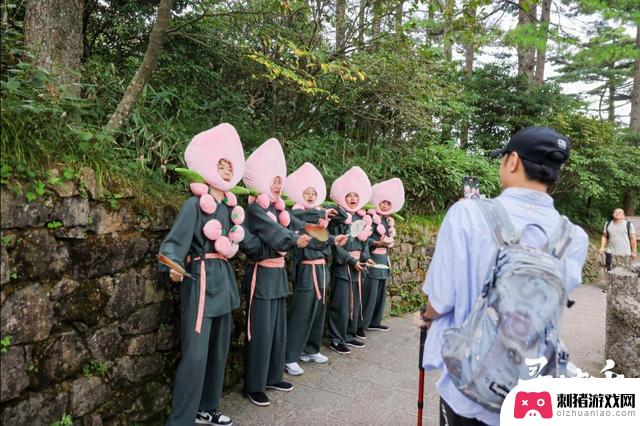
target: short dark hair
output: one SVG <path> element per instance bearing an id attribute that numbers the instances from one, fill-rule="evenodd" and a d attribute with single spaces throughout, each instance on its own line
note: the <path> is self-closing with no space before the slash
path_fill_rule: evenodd
<path id="1" fill-rule="evenodd" d="M 521 158 L 525 174 L 528 180 L 532 180 L 540 182 L 544 184 L 551 185 L 557 181 L 559 174 L 559 170 L 542 164 Z M 547 155 L 551 161 L 557 161 L 561 163 L 564 157 L 563 153 L 556 151 L 548 153 Z"/>

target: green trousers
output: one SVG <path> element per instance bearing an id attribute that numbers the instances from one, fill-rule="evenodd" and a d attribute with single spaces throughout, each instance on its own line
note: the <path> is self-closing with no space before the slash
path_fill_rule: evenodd
<path id="1" fill-rule="evenodd" d="M 329 326 L 328 333 L 332 343 L 336 344 L 340 343 L 344 344 L 355 339 L 355 336 L 361 316 L 361 311 L 360 294 L 358 286 L 358 277 L 357 272 L 352 275 L 351 283 L 348 279 L 334 277 L 332 285 L 331 297 L 329 305 Z"/>
<path id="2" fill-rule="evenodd" d="M 173 390 L 172 413 L 166 424 L 172 426 L 194 426 L 197 410 L 210 410 L 217 409 L 220 403 L 224 380 L 224 372 L 230 341 L 232 318 L 230 313 L 212 318 L 203 318 L 200 335 L 193 330 L 196 322 L 196 308 L 183 311 L 181 318 L 181 359 L 176 374 Z"/>
<path id="3" fill-rule="evenodd" d="M 323 333 L 326 306 L 322 300 L 318 300 L 314 290 L 308 291 L 294 291 L 292 301 L 292 306 L 287 321 L 287 339 L 285 361 L 287 363 L 297 362 L 302 352 L 309 354 L 315 354 L 319 352 Z"/>
<path id="4" fill-rule="evenodd" d="M 267 384 L 276 384 L 282 382 L 285 359 L 285 346 L 287 337 L 286 318 L 286 297 L 267 300 L 254 298 L 251 307 L 251 340 L 247 340 L 245 347 L 245 367 L 244 388 L 246 393 L 259 392 L 265 392 Z"/>
<path id="5" fill-rule="evenodd" d="M 383 317 L 386 300 L 386 293 L 387 279 L 367 278 L 364 287 L 363 285 L 362 310 L 362 315 L 363 319 L 359 325 L 359 329 L 366 330 L 370 325 L 379 326 L 381 323 Z"/>

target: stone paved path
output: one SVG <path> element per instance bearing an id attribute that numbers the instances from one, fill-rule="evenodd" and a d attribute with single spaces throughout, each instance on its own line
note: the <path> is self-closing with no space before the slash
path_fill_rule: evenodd
<path id="1" fill-rule="evenodd" d="M 258 407 L 250 403 L 241 393 L 241 385 L 225 393 L 221 407 L 222 411 L 232 417 L 235 425 L 350 425 L 355 424 L 378 425 L 414 425 L 416 421 L 416 403 L 418 383 L 418 333 L 411 323 L 410 314 L 404 317 L 390 318 L 385 322 L 392 328 L 389 332 L 368 332 L 367 348 L 353 350 L 351 355 L 341 356 L 325 347 L 322 351 L 330 357 L 330 361 L 325 365 L 300 363 L 305 372 L 302 376 L 294 377 L 285 374 L 285 380 L 291 381 L 295 387 L 292 392 L 267 391 L 272 405 L 268 407 Z M 604 328 L 606 295 L 596 286 L 584 286 L 571 294 L 576 303 L 563 317 L 563 337 L 576 364 L 592 374 L 597 374 L 604 364 Z M 438 424 L 437 402 L 439 398 L 435 389 L 437 374 L 428 372 L 425 387 L 425 405 L 424 424 L 429 426 Z"/>

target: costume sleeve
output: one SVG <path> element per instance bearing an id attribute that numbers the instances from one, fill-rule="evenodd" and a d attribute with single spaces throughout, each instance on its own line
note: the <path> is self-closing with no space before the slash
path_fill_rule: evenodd
<path id="1" fill-rule="evenodd" d="M 371 257 L 368 240 L 366 241 L 364 241 L 362 245 L 363 247 L 360 258 L 361 262 L 365 262 L 372 258 Z"/>
<path id="2" fill-rule="evenodd" d="M 198 216 L 197 208 L 199 209 L 197 198 L 193 197 L 183 203 L 179 212 L 169 233 L 160 245 L 159 252 L 178 264 L 184 267 L 184 261 L 189 252 L 191 245 Z M 168 271 L 167 267 L 161 266 L 160 271 Z"/>
<path id="3" fill-rule="evenodd" d="M 257 203 L 251 203 L 247 209 L 247 219 L 250 224 L 251 232 L 263 243 L 267 245 L 272 249 L 276 251 L 288 251 L 294 248 L 299 237 L 293 232 L 272 220 Z"/>
<path id="4" fill-rule="evenodd" d="M 239 249 L 246 255 L 251 259 L 259 259 L 262 251 L 262 242 L 255 235 L 250 232 L 248 228 L 244 225 L 239 225 L 243 227 L 245 234 L 244 238 L 239 244 Z"/>
<path id="5" fill-rule="evenodd" d="M 450 208 L 445 217 L 438 233 L 434 255 L 428 267 L 428 271 L 422 290 L 428 295 L 429 301 L 436 311 L 441 314 L 445 314 L 453 310 L 455 306 L 456 297 L 459 291 L 465 293 L 464 289 L 469 285 L 469 272 L 467 266 L 467 245 L 464 233 L 464 224 L 470 222 L 463 202 L 458 202 Z M 478 210 L 477 215 L 481 214 Z"/>
<path id="6" fill-rule="evenodd" d="M 333 260 L 336 264 L 341 265 L 347 265 L 355 266 L 358 260 L 354 258 L 342 247 L 333 245 L 332 248 L 334 260 Z"/>
<path id="7" fill-rule="evenodd" d="M 289 226 L 291 230 L 297 231 L 299 232 L 304 231 L 304 227 L 306 223 L 304 216 L 294 214 L 290 214 L 290 218 L 291 222 Z"/>

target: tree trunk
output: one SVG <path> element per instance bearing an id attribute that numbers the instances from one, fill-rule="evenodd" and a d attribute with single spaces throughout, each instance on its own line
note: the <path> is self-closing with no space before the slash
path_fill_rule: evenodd
<path id="1" fill-rule="evenodd" d="M 535 61 L 535 51 L 532 47 L 525 45 L 520 45 L 517 47 L 518 65 L 518 75 L 526 77 L 528 82 L 532 84 L 533 80 Z M 537 6 L 534 0 L 519 0 L 518 26 L 529 26 L 536 22 Z"/>
<path id="2" fill-rule="evenodd" d="M 114 131 L 120 131 L 124 123 L 128 118 L 138 98 L 140 93 L 154 71 L 158 61 L 162 46 L 171 17 L 171 10 L 173 6 L 174 0 L 160 0 L 160 4 L 158 10 L 158 15 L 149 38 L 148 46 L 141 64 L 135 74 L 125 91 L 122 98 L 115 111 L 108 122 L 107 127 Z"/>
<path id="3" fill-rule="evenodd" d="M 634 75 L 632 92 L 631 97 L 630 127 L 635 133 L 640 133 L 640 25 L 637 25 L 636 32 L 636 41 L 635 45 L 636 49 L 636 55 L 634 69 Z"/>
<path id="4" fill-rule="evenodd" d="M 382 11 L 382 7 L 381 0 L 374 0 L 373 7 L 373 21 L 372 23 L 373 27 L 372 34 L 373 38 L 380 36 L 381 32 Z"/>
<path id="5" fill-rule="evenodd" d="M 83 52 L 83 22 L 84 0 L 28 0 L 26 7 L 24 26 L 25 44 L 34 55 L 33 63 L 55 74 L 60 82 L 64 84 L 71 84 L 79 82 L 80 74 L 81 60 Z M 79 93 L 78 87 L 71 86 L 72 92 Z"/>
<path id="6" fill-rule="evenodd" d="M 542 84 L 544 81 L 544 74 L 546 59 L 546 49 L 548 38 L 551 4 L 552 6 L 552 0 L 543 0 L 541 8 L 540 24 L 540 29 L 544 36 L 542 43 L 537 53 L 534 80 L 534 84 Z"/>
<path id="7" fill-rule="evenodd" d="M 615 88 L 616 90 L 615 84 L 613 80 L 608 80 L 608 100 L 607 104 L 608 116 L 608 121 L 615 124 Z"/>
<path id="8" fill-rule="evenodd" d="M 430 24 L 434 21 L 435 17 L 435 12 L 436 8 L 435 4 L 436 0 L 429 0 L 427 14 L 427 18 Z M 429 43 L 430 34 L 428 29 L 425 29 L 425 44 Z"/>
<path id="9" fill-rule="evenodd" d="M 358 42 L 360 46 L 364 46 L 364 38 L 366 15 L 366 6 L 367 0 L 360 0 L 359 4 L 358 17 Z"/>
<path id="10" fill-rule="evenodd" d="M 444 22 L 443 45 L 444 54 L 445 58 L 448 62 L 452 62 L 453 40 L 452 29 L 453 23 L 453 19 L 455 12 L 455 0 L 446 0 L 445 7 L 443 11 Z"/>
<path id="11" fill-rule="evenodd" d="M 345 20 L 346 4 L 346 0 L 338 0 L 336 3 L 336 24 L 335 47 L 335 51 L 340 51 L 344 48 L 345 38 Z"/>
<path id="12" fill-rule="evenodd" d="M 403 10 L 404 1 L 399 1 L 396 7 L 395 16 L 395 31 L 397 36 L 402 36 L 403 30 L 402 28 Z"/>
<path id="13" fill-rule="evenodd" d="M 635 211 L 637 203 L 637 191 L 633 189 L 629 189 L 624 193 L 622 203 L 622 207 L 624 211 L 626 216 L 635 216 L 636 211 Z"/>

